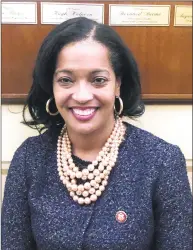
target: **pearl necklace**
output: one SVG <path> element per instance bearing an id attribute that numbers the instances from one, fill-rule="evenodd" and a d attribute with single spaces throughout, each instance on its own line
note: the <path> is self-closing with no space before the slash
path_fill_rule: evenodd
<path id="1" fill-rule="evenodd" d="M 125 128 L 122 122 L 122 118 L 118 118 L 115 123 L 113 131 L 95 160 L 84 169 L 81 171 L 74 163 L 72 157 L 72 150 L 66 127 L 65 125 L 61 131 L 59 138 L 58 136 L 57 151 L 57 163 L 60 179 L 66 187 L 74 201 L 82 205 L 85 204 L 90 204 L 91 202 L 95 202 L 105 189 L 108 183 L 108 179 L 111 171 L 115 164 L 117 159 L 119 147 L 124 137 L 125 132 Z M 78 179 L 86 182 L 82 184 L 77 184 Z"/>

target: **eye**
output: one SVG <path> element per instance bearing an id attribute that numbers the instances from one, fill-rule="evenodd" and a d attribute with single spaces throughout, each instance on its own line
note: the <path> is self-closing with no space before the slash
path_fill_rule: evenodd
<path id="1" fill-rule="evenodd" d="M 94 83 L 98 85 L 102 85 L 108 80 L 102 77 L 98 77 L 94 79 Z"/>
<path id="2" fill-rule="evenodd" d="M 61 77 L 63 78 L 59 78 L 58 81 L 60 83 L 63 85 L 69 85 L 73 82 L 72 81 L 71 79 L 66 77 Z"/>

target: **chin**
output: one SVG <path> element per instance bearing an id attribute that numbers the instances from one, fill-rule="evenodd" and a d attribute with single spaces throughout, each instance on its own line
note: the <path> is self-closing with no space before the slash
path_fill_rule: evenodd
<path id="1" fill-rule="evenodd" d="M 92 125 L 86 125 L 86 124 L 82 126 L 80 125 L 77 130 L 77 127 L 76 129 L 76 133 L 82 135 L 80 134 L 87 135 L 92 134 L 97 129 L 96 126 Z"/>
<path id="2" fill-rule="evenodd" d="M 69 127 L 72 133 L 74 133 L 78 135 L 87 135 L 91 134 L 97 130 L 98 128 L 99 130 L 99 126 L 95 125 L 97 124 L 81 123 L 83 124 L 77 123 L 73 123 L 72 127 L 69 123 L 67 126 L 67 128 L 69 124 Z"/>

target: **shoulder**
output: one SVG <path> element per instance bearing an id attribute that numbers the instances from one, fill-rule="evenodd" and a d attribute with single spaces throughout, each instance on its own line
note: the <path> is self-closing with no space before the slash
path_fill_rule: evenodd
<path id="1" fill-rule="evenodd" d="M 126 140 L 127 146 L 128 146 L 134 150 L 140 155 L 142 154 L 145 158 L 151 157 L 152 162 L 155 158 L 158 162 L 160 158 L 162 161 L 170 159 L 175 157 L 179 158 L 184 158 L 184 157 L 180 149 L 177 145 L 172 144 L 157 136 L 147 131 L 130 124 L 127 124 L 127 135 Z"/>
<path id="2" fill-rule="evenodd" d="M 39 156 L 45 153 L 46 150 L 53 149 L 53 148 L 56 144 L 57 139 L 56 135 L 55 138 L 48 130 L 43 133 L 36 136 L 33 136 L 26 139 L 17 149 L 14 154 L 14 157 L 12 158 L 22 158 L 30 156 L 35 158 L 38 154 Z"/>

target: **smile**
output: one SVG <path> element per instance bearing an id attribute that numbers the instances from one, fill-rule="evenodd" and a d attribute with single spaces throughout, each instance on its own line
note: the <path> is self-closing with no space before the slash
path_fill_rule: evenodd
<path id="1" fill-rule="evenodd" d="M 97 110 L 97 108 L 87 108 L 83 109 L 73 108 L 71 109 L 72 113 L 77 120 L 85 121 L 89 120 L 93 118 Z"/>

